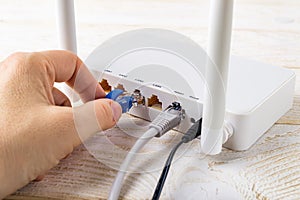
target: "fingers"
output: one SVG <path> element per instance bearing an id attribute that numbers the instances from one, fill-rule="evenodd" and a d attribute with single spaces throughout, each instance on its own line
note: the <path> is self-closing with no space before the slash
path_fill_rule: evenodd
<path id="1" fill-rule="evenodd" d="M 53 87 L 52 92 L 54 100 L 54 104 L 58 106 L 66 106 L 71 107 L 71 103 L 67 96 L 59 90 L 57 88 Z"/>
<path id="2" fill-rule="evenodd" d="M 42 107 L 37 118 L 31 121 L 37 125 L 26 137 L 28 141 L 30 141 L 29 145 L 35 147 L 40 150 L 36 153 L 33 159 L 37 159 L 32 163 L 39 163 L 38 172 L 34 177 L 34 181 L 41 181 L 45 176 L 38 176 L 38 174 L 43 174 L 50 168 L 54 166 L 62 159 L 69 155 L 75 147 L 79 145 L 89 137 L 95 133 L 113 127 L 119 119 L 121 115 L 121 106 L 117 103 L 108 99 L 98 99 L 100 100 L 91 101 L 81 106 L 73 108 L 69 107 L 51 106 Z"/>
<path id="3" fill-rule="evenodd" d="M 43 180 L 45 176 L 46 175 L 40 175 L 33 181 L 37 181 L 38 182 Z"/>
<path id="4" fill-rule="evenodd" d="M 61 148 L 58 154 L 59 159 L 64 158 L 67 154 L 72 153 L 73 147 L 77 146 L 92 135 L 96 133 L 110 128 L 114 126 L 119 119 L 121 115 L 121 106 L 117 103 L 111 100 L 107 99 L 99 99 L 97 100 L 88 102 L 80 106 L 72 108 L 68 107 L 60 107 L 54 106 L 45 108 L 46 116 L 42 119 L 41 128 L 46 130 L 47 136 L 43 139 L 49 142 L 53 145 L 58 146 Z"/>
<path id="5" fill-rule="evenodd" d="M 85 102 L 100 98 L 106 96 L 104 91 L 80 59 L 74 54 L 67 51 L 63 51 L 57 50 L 55 51 L 45 51 L 40 53 L 45 56 L 48 61 L 49 67 L 55 69 L 50 71 L 54 71 L 54 78 L 55 82 L 65 82 L 77 92 L 80 96 L 84 102 Z"/>
<path id="6" fill-rule="evenodd" d="M 93 134 L 100 131 L 106 130 L 114 126 L 119 119 L 122 113 L 121 106 L 117 103 L 111 100 L 107 99 L 97 99 L 99 100 L 92 101 L 81 106 L 73 108 L 74 119 L 77 131 L 80 136 L 81 140 L 85 140 Z"/>
<path id="7" fill-rule="evenodd" d="M 42 86 L 52 86 L 54 82 L 65 82 L 78 93 L 83 101 L 85 102 L 100 98 L 105 97 L 105 92 L 89 71 L 82 61 L 74 54 L 70 52 L 66 51 L 57 50 L 55 51 L 48 51 L 32 53 L 16 53 L 12 55 L 6 59 L 4 64 L 0 66 L 2 70 L 10 67 L 6 66 L 15 66 L 21 74 L 25 80 L 36 80 L 32 82 L 37 86 L 38 80 L 40 81 Z M 31 77 L 25 77 L 24 74 L 26 72 L 28 76 L 33 76 Z M 20 67 L 25 68 L 20 71 Z"/>

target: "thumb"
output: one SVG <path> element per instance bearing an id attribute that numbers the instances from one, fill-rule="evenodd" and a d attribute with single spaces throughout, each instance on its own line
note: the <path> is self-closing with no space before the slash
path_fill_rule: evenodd
<path id="1" fill-rule="evenodd" d="M 119 119 L 122 113 L 121 106 L 116 102 L 109 99 L 100 99 L 88 102 L 80 106 L 73 108 L 73 114 L 75 127 L 79 136 L 82 142 L 89 137 L 97 132 L 106 130 L 114 126 Z"/>
<path id="2" fill-rule="evenodd" d="M 121 107 L 118 103 L 108 99 L 99 99 L 74 108 L 58 106 L 45 106 L 30 108 L 30 115 L 22 121 L 18 122 L 22 130 L 18 137 L 13 136 L 14 142 L 10 148 L 17 151 L 12 157 L 8 158 L 13 160 L 6 163 L 14 163 L 13 167 L 8 166 L 13 169 L 8 171 L 8 177 L 13 177 L 8 185 L 15 185 L 15 188 L 11 189 L 11 192 L 24 185 L 29 181 L 35 179 L 38 175 L 46 173 L 50 168 L 58 164 L 59 160 L 63 158 L 67 155 L 72 152 L 74 147 L 77 146 L 90 136 L 96 132 L 110 128 L 116 124 L 121 115 Z M 12 182 L 18 179 L 18 184 Z M 20 166 L 22 166 L 22 170 L 19 170 Z M 0 192 L 3 191 L 0 187 Z"/>
<path id="3" fill-rule="evenodd" d="M 48 144 L 56 144 L 57 149 L 60 159 L 64 157 L 73 150 L 73 148 L 79 145 L 88 138 L 97 132 L 105 130 L 114 126 L 119 119 L 121 115 L 121 106 L 116 102 L 109 99 L 100 99 L 88 102 L 80 106 L 72 108 L 69 107 L 53 106 L 46 110 L 47 114 L 43 117 L 36 117 L 34 121 L 35 124 L 38 124 L 37 132 L 43 132 L 47 134 L 39 134 L 40 138 L 40 142 L 38 143 L 44 144 L 46 140 Z M 64 150 L 60 152 L 61 146 Z M 32 134 L 33 138 L 37 134 Z"/>

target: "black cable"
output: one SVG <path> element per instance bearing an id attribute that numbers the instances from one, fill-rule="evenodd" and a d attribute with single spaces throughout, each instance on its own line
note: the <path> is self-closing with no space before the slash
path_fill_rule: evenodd
<path id="1" fill-rule="evenodd" d="M 201 135 L 201 132 L 202 118 L 201 118 L 193 124 L 186 134 L 184 134 L 180 141 L 171 151 L 166 162 L 163 170 L 161 174 L 160 178 L 158 182 L 154 193 L 152 197 L 152 200 L 158 200 L 160 196 L 166 179 L 172 162 L 174 156 L 179 147 L 184 143 L 187 143 L 191 141 Z"/>

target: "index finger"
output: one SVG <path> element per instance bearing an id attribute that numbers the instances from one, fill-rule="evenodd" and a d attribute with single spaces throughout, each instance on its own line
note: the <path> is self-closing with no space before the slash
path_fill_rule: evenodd
<path id="1" fill-rule="evenodd" d="M 70 52 L 61 50 L 55 50 L 53 51 L 48 51 L 40 52 L 45 56 L 49 62 L 51 66 L 48 67 L 54 67 L 55 75 L 55 82 L 65 82 L 78 93 L 83 101 L 85 102 L 100 98 L 105 97 L 105 92 L 89 71 L 88 69 L 81 60 L 78 56 Z"/>

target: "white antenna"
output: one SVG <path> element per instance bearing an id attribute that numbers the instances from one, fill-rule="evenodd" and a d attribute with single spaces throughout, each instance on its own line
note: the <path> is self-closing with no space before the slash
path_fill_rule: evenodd
<path id="1" fill-rule="evenodd" d="M 232 26 L 233 4 L 233 0 L 211 0 L 209 33 L 208 56 L 210 59 L 207 63 L 205 75 L 206 76 L 207 86 L 205 87 L 203 107 L 203 119 L 201 141 L 201 148 L 204 153 L 212 155 L 220 153 L 222 148 L 223 140 L 223 129 L 226 107 L 225 103 L 226 97 L 226 91 L 228 72 L 230 53 L 230 49 Z"/>
<path id="2" fill-rule="evenodd" d="M 59 47 L 60 49 L 67 50 L 77 54 L 76 30 L 75 21 L 74 0 L 56 0 L 57 27 L 58 29 Z M 62 84 L 57 85 L 67 96 L 71 101 L 71 102 L 75 102 L 80 99 L 78 95 L 69 87 L 64 83 L 60 83 Z"/>
<path id="3" fill-rule="evenodd" d="M 74 1 L 72 0 L 56 0 L 57 12 L 57 21 L 58 31 L 59 41 L 59 45 L 61 49 L 68 50 L 74 52 L 76 55 L 77 51 L 76 32 L 75 22 L 74 3 Z"/>

